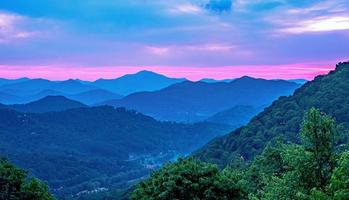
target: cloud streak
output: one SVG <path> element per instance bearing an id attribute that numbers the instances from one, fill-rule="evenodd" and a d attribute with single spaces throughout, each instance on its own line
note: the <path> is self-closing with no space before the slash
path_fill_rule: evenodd
<path id="1" fill-rule="evenodd" d="M 331 17 L 318 17 L 310 20 L 302 21 L 303 22 L 297 24 L 293 27 L 287 28 L 282 30 L 282 31 L 290 33 L 301 34 L 299 33 L 316 32 L 336 31 L 343 30 L 349 30 L 349 16 L 335 16 Z"/>

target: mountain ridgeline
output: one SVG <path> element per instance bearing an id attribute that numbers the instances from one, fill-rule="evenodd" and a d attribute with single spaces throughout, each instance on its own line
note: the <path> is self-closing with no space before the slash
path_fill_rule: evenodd
<path id="1" fill-rule="evenodd" d="M 313 107 L 317 108 L 326 113 L 334 117 L 344 129 L 343 133 L 347 131 L 349 126 L 349 62 L 345 62 L 337 65 L 335 70 L 326 75 L 318 76 L 312 81 L 308 82 L 300 88 L 296 90 L 292 96 L 280 98 L 262 112 L 256 116 L 245 126 L 236 130 L 225 136 L 215 139 L 206 145 L 194 154 L 196 158 L 206 161 L 218 164 L 223 167 L 227 165 L 236 158 L 243 158 L 249 160 L 260 154 L 268 142 L 278 139 L 282 139 L 287 142 L 299 142 L 300 137 L 298 133 L 305 111 Z"/>
<path id="2" fill-rule="evenodd" d="M 32 79 L 24 78 L 11 80 L 9 79 L 0 79 L 0 103 L 7 104 L 21 104 L 26 103 L 40 99 L 50 95 L 61 95 L 74 100 L 90 105 L 109 100 L 122 98 L 125 95 L 136 92 L 147 91 L 153 91 L 161 89 L 180 82 L 185 81 L 185 79 L 170 78 L 163 75 L 148 71 L 141 71 L 134 74 L 128 74 L 115 79 L 100 79 L 92 82 L 88 81 L 75 80 L 71 79 L 63 81 L 53 81 L 42 79 Z"/>
<path id="3" fill-rule="evenodd" d="M 187 81 L 183 78 L 170 78 L 163 75 L 159 74 L 149 71 L 144 70 L 135 74 L 127 75 L 121 77 L 116 79 L 99 79 L 92 83 L 92 85 L 123 95 L 128 95 L 132 93 L 143 91 L 154 91 L 162 89 L 176 83 Z"/>
<path id="4" fill-rule="evenodd" d="M 47 96 L 43 98 L 36 101 L 25 104 L 21 104 L 7 105 L 8 106 L 3 105 L 3 107 L 16 110 L 22 112 L 33 113 L 37 113 L 54 112 L 67 110 L 75 108 L 79 108 L 86 107 L 88 106 L 77 101 L 69 99 L 63 96 Z"/>
<path id="5" fill-rule="evenodd" d="M 118 100 L 108 101 L 100 104 L 111 105 L 117 107 L 124 107 L 136 110 L 160 120 L 168 121 L 189 122 L 195 122 L 207 119 L 218 112 L 242 105 L 251 106 L 255 108 L 259 108 L 268 105 L 281 96 L 293 94 L 291 93 L 301 85 L 292 82 L 277 80 L 271 80 L 257 79 L 249 77 L 244 77 L 228 82 L 220 82 L 212 83 L 187 81 L 175 84 L 161 90 L 153 92 L 145 92 L 135 93 Z"/>

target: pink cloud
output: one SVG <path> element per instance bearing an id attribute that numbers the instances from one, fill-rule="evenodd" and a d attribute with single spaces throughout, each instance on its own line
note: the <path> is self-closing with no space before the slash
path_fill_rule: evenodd
<path id="1" fill-rule="evenodd" d="M 327 73 L 334 68 L 334 66 L 326 65 L 317 65 L 296 64 L 292 65 L 268 66 L 257 65 L 259 66 L 233 66 L 211 67 L 199 67 L 149 66 L 140 67 L 136 66 L 125 66 L 103 67 L 71 67 L 49 66 L 12 66 L 0 65 L 0 77 L 9 78 L 29 77 L 30 78 L 44 78 L 54 80 L 62 80 L 72 78 L 77 78 L 85 80 L 95 80 L 99 78 L 106 78 L 110 79 L 119 77 L 125 74 L 135 73 L 141 70 L 148 70 L 163 74 L 170 77 L 176 77 L 180 78 L 184 77 L 191 80 L 198 80 L 204 78 L 224 79 L 229 78 L 235 78 L 247 75 L 248 76 L 270 79 L 287 79 L 302 78 L 310 80 L 318 75 Z"/>
<path id="2" fill-rule="evenodd" d="M 234 50 L 236 54 L 243 55 L 251 55 L 251 52 L 248 52 L 238 46 L 233 45 L 229 44 L 212 43 L 208 44 L 186 45 L 180 45 L 158 46 L 146 46 L 144 47 L 146 51 L 152 54 L 162 56 L 168 55 L 171 53 L 172 55 L 177 54 L 186 54 L 194 52 L 201 52 L 218 53 L 222 53 L 229 52 Z"/>
<path id="3" fill-rule="evenodd" d="M 163 55 L 167 55 L 169 53 L 170 49 L 169 47 L 163 47 L 149 46 L 144 47 L 146 48 L 146 51 L 147 49 L 150 53 L 163 56 Z"/>

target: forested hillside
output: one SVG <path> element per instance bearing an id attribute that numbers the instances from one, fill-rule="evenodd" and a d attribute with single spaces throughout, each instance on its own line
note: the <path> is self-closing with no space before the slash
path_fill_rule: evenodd
<path id="1" fill-rule="evenodd" d="M 334 117 L 343 128 L 347 130 L 349 126 L 349 62 L 338 64 L 335 70 L 326 75 L 316 77 L 315 80 L 308 82 L 300 88 L 296 90 L 292 96 L 286 97 L 282 97 L 276 101 L 262 112 L 255 117 L 245 126 L 227 135 L 212 141 L 206 145 L 194 155 L 201 160 L 216 163 L 221 166 L 225 166 L 235 159 L 241 157 L 248 160 L 261 153 L 267 143 L 276 139 L 281 139 L 287 142 L 299 142 L 300 137 L 298 133 L 304 112 L 312 107 L 316 107 Z"/>
<path id="2" fill-rule="evenodd" d="M 189 199 L 218 200 L 345 200 L 349 199 L 349 186 L 348 182 L 349 172 L 349 152 L 338 143 L 346 134 L 340 130 L 334 119 L 313 107 L 305 114 L 304 119 L 300 125 L 301 129 L 299 133 L 301 140 L 300 144 L 287 144 L 280 141 L 269 142 L 261 155 L 256 156 L 254 160 L 247 162 L 241 157 L 221 172 L 216 165 L 202 162 L 192 159 L 181 159 L 174 163 L 166 165 L 158 171 L 152 174 L 150 178 L 138 184 L 131 195 L 131 200 L 148 199 L 156 199 L 167 200 L 174 199 L 185 200 Z"/>
<path id="3" fill-rule="evenodd" d="M 111 189 L 115 187 L 122 188 L 147 175 L 149 171 L 158 167 L 164 162 L 174 159 L 179 155 L 186 155 L 216 136 L 226 133 L 230 128 L 225 126 L 209 123 L 200 123 L 189 125 L 157 121 L 152 118 L 139 113 L 121 108 L 116 109 L 108 106 L 101 107 L 86 107 L 57 112 L 51 112 L 38 114 L 30 113 L 23 113 L 8 109 L 0 109 L 0 155 L 7 157 L 16 164 L 30 171 L 39 178 L 48 182 L 52 192 L 60 198 L 71 196 L 82 196 L 92 191 L 102 191 Z"/>
<path id="4" fill-rule="evenodd" d="M 4 158 L 0 158 L 0 199 L 3 200 L 54 200 L 54 197 L 50 193 L 47 185 L 39 180 L 35 178 L 28 176 L 28 172 L 17 167 Z"/>

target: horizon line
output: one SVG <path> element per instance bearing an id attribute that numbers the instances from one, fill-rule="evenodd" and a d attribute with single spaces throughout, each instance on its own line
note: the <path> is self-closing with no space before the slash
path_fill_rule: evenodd
<path id="1" fill-rule="evenodd" d="M 246 76 L 254 78 L 259 78 L 269 80 L 281 79 L 282 80 L 298 79 L 313 80 L 316 76 L 325 74 L 332 70 L 334 70 L 336 65 L 321 65 L 299 64 L 293 64 L 289 65 L 266 65 L 244 66 L 233 66 L 211 67 L 189 67 L 167 66 L 125 66 L 103 67 L 71 67 L 47 66 L 22 66 L 0 65 L 0 77 L 7 79 L 18 79 L 22 78 L 37 79 L 44 79 L 52 81 L 77 80 L 92 82 L 101 79 L 116 79 L 126 75 L 132 75 L 143 71 L 147 71 L 171 78 L 183 78 L 192 81 L 199 81 L 203 79 L 213 79 L 219 81 L 227 79 L 234 79 Z"/>

